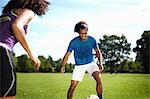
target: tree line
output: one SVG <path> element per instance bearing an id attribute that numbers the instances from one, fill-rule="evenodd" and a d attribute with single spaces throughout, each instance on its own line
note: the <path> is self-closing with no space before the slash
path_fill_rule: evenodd
<path id="1" fill-rule="evenodd" d="M 150 73 L 150 31 L 144 31 L 144 32 L 141 37 L 142 38 L 136 41 L 137 45 L 135 48 L 131 49 L 131 44 L 129 43 L 124 35 L 120 36 L 113 35 L 109 36 L 108 35 L 104 35 L 102 39 L 99 39 L 98 46 L 100 49 L 102 53 L 104 61 L 104 65 L 105 69 L 104 72 L 117 73 Z M 46 58 L 43 56 L 38 56 L 41 62 L 41 66 L 39 70 L 37 71 L 35 71 L 34 65 L 31 60 L 30 60 L 26 54 L 22 54 L 24 55 L 18 56 L 16 58 L 15 54 L 13 59 L 16 67 L 16 71 L 19 72 L 51 72 L 53 73 L 60 72 L 60 67 L 62 60 L 61 58 L 56 61 L 53 60 L 51 56 L 48 56 L 48 58 Z M 72 72 L 74 67 L 74 64 L 68 63 L 65 66 L 65 72 Z M 134 51 L 137 55 L 135 61 L 133 61 L 133 59 L 129 57 L 131 51 Z"/>
<path id="2" fill-rule="evenodd" d="M 41 61 L 41 65 L 38 71 L 36 71 L 33 63 L 28 57 L 26 54 L 24 54 L 22 55 L 17 57 L 16 58 L 14 54 L 13 61 L 14 59 L 14 64 L 16 67 L 16 71 L 19 72 L 27 72 L 25 73 L 34 72 L 51 72 L 53 73 L 60 72 L 60 67 L 62 60 L 63 59 L 60 59 L 56 61 L 53 60 L 51 56 L 48 56 L 48 58 L 46 58 L 43 56 L 38 56 L 39 60 Z M 73 70 L 73 66 L 75 65 L 70 63 L 69 65 L 68 62 L 65 66 L 65 71 L 68 72 L 72 72 Z"/>

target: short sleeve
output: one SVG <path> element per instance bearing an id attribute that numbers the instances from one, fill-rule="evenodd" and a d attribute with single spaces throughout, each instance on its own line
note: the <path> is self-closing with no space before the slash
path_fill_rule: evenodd
<path id="1" fill-rule="evenodd" d="M 94 49 L 98 48 L 97 45 L 97 43 L 95 39 L 93 37 L 93 47 Z"/>
<path id="2" fill-rule="evenodd" d="M 72 52 L 73 48 L 74 49 L 72 40 L 69 44 L 67 51 L 68 52 Z"/>

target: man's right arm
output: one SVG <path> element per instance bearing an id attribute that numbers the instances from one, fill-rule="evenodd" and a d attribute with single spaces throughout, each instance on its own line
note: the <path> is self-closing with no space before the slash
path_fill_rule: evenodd
<path id="1" fill-rule="evenodd" d="M 66 64 L 71 53 L 72 52 L 66 52 L 66 54 L 65 54 L 61 64 L 61 73 L 64 73 L 65 65 Z"/>

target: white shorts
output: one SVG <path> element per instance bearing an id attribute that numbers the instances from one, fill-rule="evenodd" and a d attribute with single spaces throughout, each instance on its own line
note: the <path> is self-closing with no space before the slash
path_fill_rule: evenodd
<path id="1" fill-rule="evenodd" d="M 74 70 L 73 71 L 72 80 L 78 81 L 82 81 L 83 78 L 86 71 L 88 72 L 91 77 L 92 77 L 93 72 L 98 71 L 100 71 L 98 65 L 94 62 L 92 62 L 88 64 L 75 66 Z"/>

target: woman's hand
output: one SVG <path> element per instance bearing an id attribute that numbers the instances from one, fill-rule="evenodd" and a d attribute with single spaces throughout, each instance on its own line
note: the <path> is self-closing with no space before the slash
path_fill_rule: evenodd
<path id="1" fill-rule="evenodd" d="M 33 62 L 35 67 L 36 67 L 36 71 L 37 69 L 38 71 L 41 64 L 41 61 L 36 57 L 30 57 L 32 61 Z"/>

